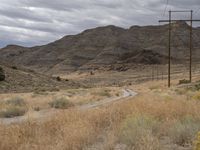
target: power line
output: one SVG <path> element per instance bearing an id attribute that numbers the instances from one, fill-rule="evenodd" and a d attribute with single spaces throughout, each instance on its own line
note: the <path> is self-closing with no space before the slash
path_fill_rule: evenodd
<path id="1" fill-rule="evenodd" d="M 168 45 L 169 43 L 168 48 L 169 48 L 168 53 L 169 53 L 168 56 L 168 87 L 170 87 L 171 75 L 171 32 L 172 30 L 171 25 L 172 21 L 181 21 L 179 20 L 173 20 L 171 19 L 172 15 L 172 12 L 189 12 L 188 10 L 186 11 L 169 11 L 169 20 L 161 20 L 158 22 L 168 22 L 169 24 L 169 41 Z M 190 83 L 192 80 L 192 47 L 193 49 L 192 36 L 193 35 L 192 26 L 193 22 L 198 21 L 196 22 L 200 21 L 200 20 L 193 20 L 193 12 L 191 9 L 190 14 L 191 14 L 190 18 L 191 16 L 190 20 L 181 20 L 184 21 L 190 21 L 190 56 L 189 60 L 190 58 L 189 73 Z"/>
<path id="2" fill-rule="evenodd" d="M 163 15 L 164 17 L 169 3 L 169 0 L 166 1 L 168 2 L 166 2 L 164 11 Z"/>
<path id="3" fill-rule="evenodd" d="M 198 9 L 193 13 L 195 14 L 199 12 L 200 10 L 200 8 Z"/>

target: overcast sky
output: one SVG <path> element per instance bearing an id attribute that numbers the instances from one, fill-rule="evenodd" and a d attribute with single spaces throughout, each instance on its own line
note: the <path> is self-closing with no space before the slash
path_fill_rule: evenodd
<path id="1" fill-rule="evenodd" d="M 170 9 L 182 10 L 183 9 L 193 9 L 195 14 L 193 18 L 200 19 L 200 0 L 169 0 L 168 5 L 167 5 L 167 0 L 0 0 L 0 47 L 3 47 L 8 44 L 17 44 L 25 46 L 31 46 L 44 44 L 51 42 L 60 38 L 65 35 L 76 34 L 86 29 L 95 27 L 100 26 L 110 25 L 110 24 L 127 28 L 133 25 L 145 25 L 158 24 L 158 20 L 167 18 L 168 12 L 166 12 Z M 188 17 L 188 14 L 181 17 Z M 180 16 L 178 15 L 174 17 L 180 18 Z"/>

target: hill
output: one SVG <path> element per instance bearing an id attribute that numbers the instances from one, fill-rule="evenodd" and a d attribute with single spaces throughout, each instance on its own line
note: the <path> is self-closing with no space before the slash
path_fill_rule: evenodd
<path id="1" fill-rule="evenodd" d="M 6 63 L 27 67 L 43 73 L 64 73 L 79 70 L 87 70 L 102 67 L 107 65 L 132 64 L 163 64 L 167 62 L 168 31 L 168 25 L 150 26 L 133 26 L 128 29 L 125 29 L 110 25 L 111 26 L 100 27 L 87 30 L 79 34 L 66 36 L 61 39 L 43 46 L 29 47 L 31 48 L 14 45 L 8 45 L 7 47 L 0 49 L 0 61 Z M 176 62 L 180 63 L 187 60 L 189 53 L 189 26 L 184 22 L 177 22 L 173 24 L 172 43 L 172 57 Z M 200 28 L 194 28 L 194 33 L 193 37 L 194 43 L 194 56 L 197 61 L 200 56 L 199 52 L 200 46 Z"/>
<path id="2" fill-rule="evenodd" d="M 5 79 L 4 81 L 0 81 L 0 93 L 15 92 L 35 92 L 56 91 L 60 89 L 75 88 L 80 87 L 80 84 L 74 82 L 70 80 L 64 81 L 66 80 L 61 81 L 56 79 L 56 78 L 45 75 L 40 74 L 28 69 L 19 68 L 2 65 L 0 65 L 0 67 L 3 71 L 5 74 Z"/>

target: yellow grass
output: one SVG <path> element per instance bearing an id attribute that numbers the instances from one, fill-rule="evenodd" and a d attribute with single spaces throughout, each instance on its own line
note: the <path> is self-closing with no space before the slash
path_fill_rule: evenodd
<path id="1" fill-rule="evenodd" d="M 76 109 L 72 109 L 58 112 L 49 120 L 40 122 L 31 120 L 21 124 L 5 125 L 0 125 L 0 149 L 5 150 L 78 150 L 86 148 L 90 145 L 94 144 L 98 138 L 98 135 L 104 134 L 107 130 L 107 140 L 103 144 L 104 149 L 114 149 L 117 143 L 121 143 L 120 138 L 120 132 L 122 125 L 129 117 L 142 116 L 148 116 L 159 121 L 159 129 L 153 137 L 152 134 L 145 134 L 137 146 L 141 149 L 145 149 L 153 141 L 156 145 L 159 141 L 160 137 L 167 136 L 170 129 L 177 121 L 187 116 L 190 116 L 196 120 L 200 120 L 200 105 L 199 101 L 191 100 L 187 100 L 187 98 L 167 89 L 160 87 L 161 90 L 155 91 L 151 89 L 150 90 L 149 85 L 144 88 L 142 86 L 134 87 L 134 88 L 143 92 L 136 97 L 123 102 L 121 101 L 109 106 L 85 111 L 80 111 Z M 49 94 L 42 99 L 45 101 L 45 97 L 51 96 Z M 162 96 L 167 93 L 166 97 Z M 140 146 L 144 144 L 144 148 Z M 31 106 L 34 103 L 30 103 Z"/>
<path id="2" fill-rule="evenodd" d="M 112 87 L 111 88 L 107 87 L 109 88 L 101 88 L 81 89 L 77 89 L 63 90 L 56 92 L 50 92 L 22 93 L 18 93 L 0 94 L 1 103 L 0 101 L 0 109 L 3 109 L 7 107 L 7 106 L 4 102 L 10 99 L 13 99 L 17 97 L 24 99 L 24 100 L 26 103 L 26 107 L 30 109 L 28 110 L 32 110 L 36 108 L 40 108 L 40 110 L 44 109 L 48 109 L 50 107 L 49 104 L 52 100 L 60 98 L 65 98 L 76 105 L 80 105 L 102 100 L 108 97 L 118 96 L 122 93 L 121 89 Z"/>

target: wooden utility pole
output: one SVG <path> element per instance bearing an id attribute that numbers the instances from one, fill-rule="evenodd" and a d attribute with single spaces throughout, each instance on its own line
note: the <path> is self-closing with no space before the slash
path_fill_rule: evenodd
<path id="1" fill-rule="evenodd" d="M 168 51 L 168 87 L 172 86 L 171 85 L 171 9 L 169 12 L 169 36 Z"/>
<path id="2" fill-rule="evenodd" d="M 192 25 L 193 26 L 192 22 L 193 24 L 192 18 L 193 20 L 193 12 L 191 9 L 191 14 L 190 27 L 190 73 L 189 74 L 190 82 L 192 82 L 192 51 L 193 43 L 192 40 L 193 42 L 192 36 L 193 38 L 193 31 L 192 27 L 193 29 Z"/>
<path id="3" fill-rule="evenodd" d="M 172 22 L 181 21 L 190 22 L 190 47 L 189 45 L 190 49 L 190 54 L 189 58 L 190 56 L 189 75 L 189 81 L 192 82 L 192 57 L 193 41 L 193 28 L 192 26 L 193 22 L 200 22 L 200 20 L 193 20 L 193 13 L 192 9 L 191 11 L 185 10 L 187 11 L 183 10 L 179 11 L 171 11 L 170 9 L 169 14 L 169 20 L 159 20 L 159 22 L 168 22 L 169 24 L 169 35 L 168 39 L 169 37 L 168 50 L 168 87 L 172 86 L 171 85 L 171 31 L 172 29 L 171 24 Z M 181 13 L 190 12 L 191 14 L 190 20 L 177 20 L 171 19 L 172 15 L 172 12 L 175 13 Z"/>

